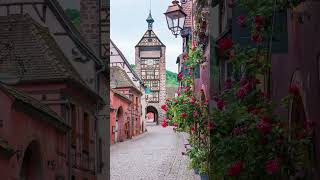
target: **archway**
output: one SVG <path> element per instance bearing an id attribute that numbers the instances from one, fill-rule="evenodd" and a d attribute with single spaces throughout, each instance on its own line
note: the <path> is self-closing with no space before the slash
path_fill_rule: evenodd
<path id="1" fill-rule="evenodd" d="M 123 123 L 123 110 L 121 106 L 120 106 L 117 111 L 116 116 L 116 120 L 115 129 L 116 129 L 115 133 L 115 137 L 114 141 L 115 143 L 119 141 L 120 138 L 117 136 L 120 136 L 121 132 L 119 132 L 119 123 L 120 125 L 122 121 Z"/>
<path id="2" fill-rule="evenodd" d="M 295 95 L 291 105 L 290 118 L 290 129 L 291 139 L 299 139 L 305 132 L 306 128 L 307 118 L 303 101 L 301 95 L 299 94 L 300 95 Z M 296 150 L 300 152 L 299 156 L 297 157 L 299 161 L 303 162 L 302 163 L 298 168 L 299 170 L 299 174 L 300 178 L 311 179 L 313 179 L 314 175 L 315 159 L 315 155 L 314 146 L 306 145 L 307 144 L 302 144 L 298 146 L 297 145 Z"/>
<path id="3" fill-rule="evenodd" d="M 35 141 L 32 142 L 31 142 L 25 151 L 24 154 L 23 162 L 22 163 L 20 173 L 20 180 L 43 180 L 42 167 L 42 161 L 39 143 Z"/>
<path id="4" fill-rule="evenodd" d="M 156 108 L 152 106 L 148 106 L 146 110 L 147 118 L 147 119 L 151 120 L 150 119 L 158 125 L 159 123 L 159 116 L 158 112 Z"/>

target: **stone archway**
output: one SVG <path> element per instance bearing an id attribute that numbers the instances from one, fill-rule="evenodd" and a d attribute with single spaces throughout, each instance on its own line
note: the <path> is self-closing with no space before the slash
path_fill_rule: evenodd
<path id="1" fill-rule="evenodd" d="M 42 161 L 40 147 L 39 143 L 36 141 L 32 141 L 28 146 L 24 153 L 23 159 L 20 171 L 20 180 L 43 180 Z"/>
<path id="2" fill-rule="evenodd" d="M 116 125 L 115 129 L 116 129 L 115 133 L 115 137 L 114 141 L 115 143 L 121 141 L 121 127 L 120 127 L 124 119 L 123 117 L 124 115 L 123 116 L 124 111 L 123 113 L 123 108 L 120 106 L 117 111 L 116 116 L 116 122 L 115 127 Z"/>
<path id="3" fill-rule="evenodd" d="M 146 114 L 151 113 L 153 114 L 153 122 L 155 122 L 158 126 L 159 122 L 159 114 L 156 108 L 152 106 L 147 106 L 146 110 Z"/>

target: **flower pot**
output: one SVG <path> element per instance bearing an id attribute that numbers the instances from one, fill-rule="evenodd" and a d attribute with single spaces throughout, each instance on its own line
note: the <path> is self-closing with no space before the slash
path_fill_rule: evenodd
<path id="1" fill-rule="evenodd" d="M 201 173 L 200 176 L 201 180 L 209 180 L 209 178 L 208 173 Z"/>
<path id="2" fill-rule="evenodd" d="M 199 169 L 195 168 L 193 169 L 195 174 L 199 174 Z"/>

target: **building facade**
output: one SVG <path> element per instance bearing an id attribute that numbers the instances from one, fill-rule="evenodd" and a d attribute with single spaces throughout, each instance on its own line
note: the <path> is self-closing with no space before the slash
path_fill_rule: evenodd
<path id="1" fill-rule="evenodd" d="M 131 117 L 130 111 L 129 110 L 131 106 L 132 101 L 125 95 L 119 91 L 115 89 L 111 89 L 110 94 L 110 102 L 111 106 L 110 107 L 110 143 L 113 144 L 118 143 L 116 142 L 121 142 L 127 139 L 130 139 L 130 133 L 129 124 Z"/>
<path id="2" fill-rule="evenodd" d="M 1 57 L 0 74 L 0 81 L 12 86 L 40 102 L 40 107 L 47 107 L 57 114 L 70 129 L 59 136 L 59 147 L 41 148 L 46 146 L 47 142 L 56 142 L 53 130 L 42 131 L 41 126 L 31 125 L 39 129 L 39 134 L 31 132 L 36 136 L 41 136 L 39 140 L 25 139 L 26 142 L 16 142 L 7 130 L 1 136 L 7 144 L 12 146 L 14 151 L 18 150 L 27 161 L 24 170 L 17 168 L 15 174 L 8 171 L 9 178 L 19 179 L 23 178 L 30 179 L 44 179 L 23 171 L 35 167 L 31 161 L 33 152 L 40 154 L 48 154 L 50 158 L 38 157 L 44 163 L 36 166 L 44 171 L 39 171 L 45 179 L 93 179 L 109 177 L 107 169 L 109 162 L 108 156 L 109 144 L 108 134 L 109 128 L 108 115 L 108 99 L 102 95 L 109 96 L 107 80 L 108 78 L 105 63 L 95 49 L 99 49 L 100 53 L 99 21 L 90 22 L 83 20 L 83 26 L 90 24 L 98 32 L 81 31 L 85 33 L 94 33 L 87 36 L 79 32 L 67 17 L 59 0 L 39 1 L 24 1 L 17 0 L 0 2 L 0 21 L 1 25 L 0 36 L 0 42 L 4 42 L 0 52 L 6 55 Z M 99 11 L 86 12 L 86 8 L 93 6 L 97 10 L 101 7 L 99 1 L 86 1 L 81 1 L 80 14 L 95 13 L 99 18 Z M 23 123 L 12 121 L 11 131 L 16 132 Z M 28 120 L 28 124 L 33 123 L 40 122 Z M 47 138 L 46 142 L 41 139 L 42 137 Z M 30 148 L 24 145 L 30 143 Z M 98 131 L 95 127 L 101 127 Z M 92 41 L 88 38 L 97 39 Z M 54 154 L 50 154 L 53 149 Z M 26 132 L 25 136 L 29 136 Z"/>
<path id="3" fill-rule="evenodd" d="M 142 80 L 141 79 L 136 72 L 133 66 L 131 65 L 130 65 L 128 61 L 125 57 L 121 51 L 111 39 L 110 44 L 110 67 L 118 67 L 124 70 L 130 79 L 131 81 L 135 86 L 142 94 L 140 98 L 141 110 L 141 115 L 140 119 L 138 119 L 139 122 L 141 127 L 144 127 L 145 113 L 146 106 L 145 101 L 145 87 Z M 144 132 L 144 129 L 142 129 L 142 132 Z"/>
<path id="4" fill-rule="evenodd" d="M 119 137 L 123 140 L 132 138 L 134 136 L 141 134 L 143 125 L 141 122 L 142 108 L 141 99 L 142 93 L 135 85 L 131 80 L 126 71 L 120 67 L 116 66 L 110 68 L 110 73 L 111 77 L 110 80 L 112 89 L 117 96 L 112 96 L 111 102 L 111 106 L 117 111 L 115 112 L 121 112 L 120 114 L 118 113 L 119 116 L 116 115 L 112 121 L 116 120 L 121 120 L 124 122 L 118 121 L 119 125 L 116 125 L 116 127 L 111 127 L 115 130 L 114 134 L 119 131 Z M 119 96 L 122 96 L 122 100 L 125 96 L 130 102 L 128 108 L 124 109 L 124 107 L 120 106 L 118 102 L 120 101 Z"/>
<path id="5" fill-rule="evenodd" d="M 148 25 L 148 29 L 138 43 L 135 48 L 135 60 L 136 70 L 139 76 L 142 80 L 147 89 L 147 93 L 145 94 L 146 110 L 145 110 L 147 115 L 151 111 L 155 116 L 155 121 L 158 123 L 162 121 L 165 117 L 165 112 L 160 109 L 161 105 L 165 103 L 166 95 L 166 75 L 165 56 L 166 48 L 164 44 L 160 40 L 154 32 L 153 29 L 153 23 L 154 21 L 150 11 L 147 21 Z"/>
<path id="6" fill-rule="evenodd" d="M 319 130 L 318 122 L 319 112 L 316 107 L 319 107 L 319 58 L 320 46 L 319 42 L 313 40 L 319 37 L 319 25 L 318 21 L 320 17 L 319 11 L 320 9 L 320 3 L 313 1 L 304 1 L 298 6 L 292 9 L 288 9 L 285 13 L 276 13 L 275 30 L 276 38 L 272 41 L 271 51 L 269 59 L 271 66 L 270 71 L 260 78 L 261 84 L 260 88 L 270 96 L 271 100 L 279 104 L 284 97 L 288 95 L 288 90 L 290 86 L 297 86 L 299 93 L 290 104 L 288 108 L 278 108 L 276 112 L 286 118 L 290 127 L 296 125 L 298 129 L 303 127 L 303 122 L 309 120 L 314 122 L 314 131 L 313 142 L 314 148 L 309 150 L 307 156 L 313 167 L 311 176 L 315 179 L 319 179 L 319 166 L 317 162 L 319 158 Z M 250 45 L 250 29 L 241 29 L 237 23 L 237 18 L 240 14 L 241 10 L 235 5 L 230 6 L 229 1 L 224 0 L 211 5 L 210 10 L 209 24 L 210 30 L 210 41 L 211 47 L 210 54 L 210 74 L 213 74 L 210 83 L 210 95 L 214 96 L 224 89 L 224 84 L 227 78 L 232 77 L 232 67 L 229 62 L 218 57 L 214 47 L 219 40 L 226 37 L 232 38 L 234 43 L 239 43 L 243 46 Z"/>

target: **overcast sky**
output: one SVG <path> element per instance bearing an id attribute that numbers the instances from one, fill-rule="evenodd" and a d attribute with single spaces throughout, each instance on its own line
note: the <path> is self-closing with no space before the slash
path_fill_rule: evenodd
<path id="1" fill-rule="evenodd" d="M 123 53 L 127 59 L 131 64 L 134 64 L 135 52 L 135 47 L 146 31 L 148 26 L 146 20 L 148 16 L 150 7 L 150 0 L 110 0 L 111 10 L 111 17 L 110 21 L 111 25 L 110 29 L 111 31 L 111 38 L 113 41 Z M 159 38 L 166 46 L 166 66 L 169 71 L 177 72 L 177 66 L 175 63 L 178 55 L 180 55 L 182 51 L 182 40 L 181 36 L 176 38 L 172 35 L 167 26 L 165 17 L 163 13 L 167 10 L 168 6 L 171 4 L 172 0 L 152 0 L 152 4 L 151 8 L 153 17 L 155 21 L 153 25 L 153 29 L 156 34 Z"/>

